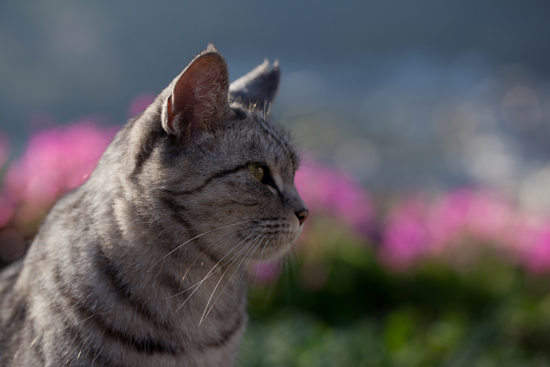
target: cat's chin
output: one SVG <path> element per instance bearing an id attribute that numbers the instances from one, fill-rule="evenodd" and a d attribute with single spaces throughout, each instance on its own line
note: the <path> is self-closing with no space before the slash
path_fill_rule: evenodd
<path id="1" fill-rule="evenodd" d="M 264 255 L 261 260 L 264 261 L 269 261 L 277 259 L 285 255 L 290 249 L 292 245 L 292 243 L 287 243 L 285 244 L 278 245 L 272 247 L 270 252 Z"/>
<path id="2" fill-rule="evenodd" d="M 285 240 L 278 243 L 273 244 L 269 247 L 270 251 L 268 253 L 267 249 L 263 255 L 262 260 L 269 261 L 277 259 L 283 256 L 290 251 L 291 247 L 296 241 L 301 233 L 301 227 L 299 230 L 289 236 L 291 238 Z"/>

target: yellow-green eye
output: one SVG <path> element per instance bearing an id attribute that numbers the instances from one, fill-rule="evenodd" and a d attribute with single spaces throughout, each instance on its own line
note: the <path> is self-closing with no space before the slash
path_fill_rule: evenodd
<path id="1" fill-rule="evenodd" d="M 248 168 L 252 174 L 257 180 L 261 182 L 263 180 L 265 172 L 264 168 L 260 165 L 255 163 L 250 163 L 249 165 L 248 163 Z"/>

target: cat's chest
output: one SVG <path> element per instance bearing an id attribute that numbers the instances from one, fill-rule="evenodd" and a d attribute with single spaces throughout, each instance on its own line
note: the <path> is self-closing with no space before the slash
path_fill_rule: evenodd
<path id="1" fill-rule="evenodd" d="M 182 364 L 192 366 L 229 366 L 234 364 L 239 345 L 245 330 L 248 317 L 246 311 L 246 300 L 236 299 L 234 303 L 227 300 L 219 301 L 208 306 L 202 304 L 190 302 L 177 311 L 174 319 L 174 328 L 172 336 L 176 346 L 174 353 L 156 353 L 145 358 L 133 351 L 131 358 L 133 366 L 178 366 Z"/>

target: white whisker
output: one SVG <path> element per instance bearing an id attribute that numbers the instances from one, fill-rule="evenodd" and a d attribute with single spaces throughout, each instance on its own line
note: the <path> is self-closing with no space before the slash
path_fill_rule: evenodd
<path id="1" fill-rule="evenodd" d="M 254 291 L 256 282 L 257 280 L 259 265 L 262 262 L 263 254 L 267 245 L 268 241 L 267 240 L 263 247 L 260 257 L 259 264 L 258 262 L 258 267 L 256 271 L 254 282 L 252 290 L 252 292 Z"/>
<path id="2" fill-rule="evenodd" d="M 202 251 L 191 264 L 188 268 L 184 275 L 183 276 L 180 284 L 180 288 L 183 284 L 183 282 L 184 280 L 191 268 L 200 257 L 201 256 L 208 250 L 206 249 Z"/>
<path id="3" fill-rule="evenodd" d="M 168 253 L 152 265 L 148 270 L 148 272 L 161 261 L 171 254 L 178 250 L 179 249 L 186 244 L 202 236 L 219 230 L 233 226 L 240 224 L 246 223 L 249 221 L 242 221 L 240 222 L 239 222 L 224 226 L 205 232 L 190 239 L 186 241 Z"/>
<path id="4" fill-rule="evenodd" d="M 176 310 L 177 311 L 182 308 L 185 304 L 194 294 L 204 282 L 207 279 L 213 274 L 213 270 L 217 264 L 216 264 L 202 280 L 196 284 L 197 286 L 195 289 L 189 296 Z M 243 251 L 250 245 L 250 241 L 244 248 L 237 253 L 234 257 L 238 256 Z M 222 268 L 225 264 L 224 265 L 218 269 L 218 270 Z M 230 259 L 226 264 L 230 261 L 232 260 Z"/>
<path id="5" fill-rule="evenodd" d="M 213 271 L 220 262 L 226 257 L 236 248 L 242 243 L 252 236 L 254 234 L 251 234 L 243 240 L 238 244 L 236 245 L 214 265 L 207 275 L 200 281 L 180 292 L 171 296 L 165 297 L 165 299 L 167 299 L 175 297 L 180 295 L 196 287 L 201 285 L 203 281 L 204 281 L 210 276 L 214 274 L 222 267 L 227 263 L 225 263 L 219 268 L 215 271 L 213 273 Z"/>
<path id="6" fill-rule="evenodd" d="M 225 289 L 233 277 L 236 272 L 236 269 L 233 273 L 226 284 L 222 289 L 220 293 L 210 308 L 207 313 L 208 306 L 215 293 L 216 290 L 227 272 L 231 267 L 228 267 L 219 280 L 214 289 L 207 303 L 199 324 L 200 325 L 206 318 Z M 245 256 L 241 261 L 237 267 L 237 269 L 239 268 L 243 261 L 251 250 L 254 249 L 254 245 L 256 241 L 256 240 L 250 244 L 250 249 Z M 260 241 L 260 245 L 262 240 L 263 242 L 263 236 L 261 240 Z"/>
<path id="7" fill-rule="evenodd" d="M 235 302 L 236 293 L 238 290 L 239 286 L 241 282 L 244 277 L 244 275 L 246 272 L 246 271 L 248 264 L 252 258 L 252 257 L 257 249 L 251 254 L 251 255 L 247 263 L 243 268 L 243 271 L 235 287 L 234 299 L 233 302 Z M 246 259 L 246 256 L 245 257 Z"/>

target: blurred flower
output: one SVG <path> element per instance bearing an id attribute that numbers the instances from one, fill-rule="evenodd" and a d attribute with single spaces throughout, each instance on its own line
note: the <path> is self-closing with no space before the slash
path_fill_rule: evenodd
<path id="1" fill-rule="evenodd" d="M 513 220 L 514 210 L 511 204 L 494 193 L 482 190 L 460 189 L 449 193 L 440 199 L 431 207 L 430 215 L 427 219 L 432 245 L 436 247 L 443 244 L 448 244 L 467 236 L 483 242 L 502 242 L 504 233 Z"/>
<path id="2" fill-rule="evenodd" d="M 533 274 L 538 275 L 550 273 L 550 222 L 544 227 L 539 230 L 532 246 L 528 247 L 525 252 L 525 264 L 528 270 Z"/>
<path id="3" fill-rule="evenodd" d="M 388 219 L 383 238 L 384 243 L 379 252 L 380 260 L 383 264 L 394 270 L 403 270 L 408 267 L 419 257 L 426 253 L 430 239 L 426 223 L 427 211 L 428 209 L 423 201 L 419 200 L 409 200 L 402 203 L 393 210 Z"/>
<path id="4" fill-rule="evenodd" d="M 383 264 L 394 270 L 403 270 L 422 260 L 437 258 L 441 261 L 453 261 L 460 257 L 475 261 L 478 253 L 484 253 L 483 249 L 496 250 L 498 255 L 504 260 L 514 264 L 524 265 L 530 272 L 538 274 L 550 271 L 550 219 L 523 212 L 509 201 L 494 193 L 484 190 L 463 189 L 450 192 L 432 201 L 424 200 L 405 200 L 394 207 L 387 219 L 384 231 L 383 242 L 379 251 L 379 258 Z"/>
<path id="5" fill-rule="evenodd" d="M 360 234 L 367 236 L 371 233 L 374 220 L 374 213 L 371 199 L 367 191 L 363 188 L 350 176 L 335 169 L 320 165 L 314 161 L 306 158 L 296 173 L 295 184 L 302 198 L 308 207 L 312 216 L 319 214 L 328 215 L 337 220 L 342 221 Z"/>
<path id="6" fill-rule="evenodd" d="M 272 261 L 260 261 L 252 263 L 249 270 L 251 277 L 261 285 L 266 285 L 270 284 L 276 280 L 280 274 L 281 270 L 281 263 L 277 260 Z"/>
<path id="7" fill-rule="evenodd" d="M 144 93 L 135 97 L 130 104 L 128 112 L 128 119 L 136 116 L 140 113 L 144 111 L 155 99 L 155 95 L 148 93 Z"/>
<path id="8" fill-rule="evenodd" d="M 17 221 L 30 221 L 43 214 L 54 202 L 59 196 L 83 183 L 92 171 L 106 147 L 113 137 L 117 128 L 100 128 L 91 116 L 69 126 L 61 126 L 39 132 L 31 138 L 23 156 L 17 160 L 10 166 L 6 175 L 2 193 L 4 202 L 9 202 L 16 210 Z"/>

